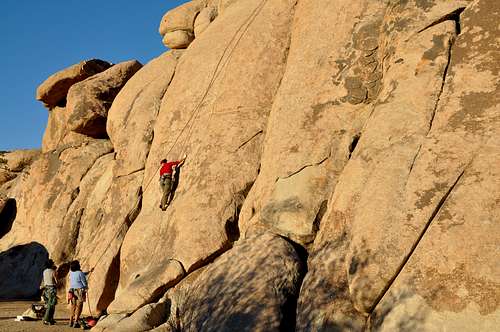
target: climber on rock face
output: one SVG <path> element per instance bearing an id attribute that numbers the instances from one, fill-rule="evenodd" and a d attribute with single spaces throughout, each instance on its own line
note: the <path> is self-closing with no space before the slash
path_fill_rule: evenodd
<path id="1" fill-rule="evenodd" d="M 181 160 L 169 162 L 165 159 L 161 160 L 160 177 L 160 185 L 163 191 L 162 199 L 160 204 L 160 208 L 165 211 L 171 201 L 173 197 L 174 178 L 173 174 L 176 170 L 176 168 L 180 167 L 184 162 L 186 158 L 186 154 Z"/>

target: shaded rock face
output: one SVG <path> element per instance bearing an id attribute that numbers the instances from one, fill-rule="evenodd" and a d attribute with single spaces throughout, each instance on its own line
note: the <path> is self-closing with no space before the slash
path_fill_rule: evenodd
<path id="1" fill-rule="evenodd" d="M 16 217 L 17 212 L 17 208 L 15 199 L 9 198 L 0 193 L 0 239 L 12 229 L 12 225 Z"/>
<path id="2" fill-rule="evenodd" d="M 301 260 L 292 245 L 278 236 L 267 233 L 248 239 L 234 246 L 232 250 L 220 257 L 204 271 L 200 275 L 186 293 L 184 300 L 180 305 L 180 326 L 182 331 L 258 331 L 293 330 L 295 312 L 293 308 L 286 307 L 289 300 L 297 296 L 302 276 L 303 268 Z"/>
<path id="3" fill-rule="evenodd" d="M 48 252 L 40 243 L 32 242 L 25 245 L 15 246 L 7 250 L 0 253 L 0 272 L 3 276 L 0 280 L 0 299 L 10 299 L 33 298 L 39 297 L 39 288 L 42 278 L 42 273 L 48 260 Z"/>
<path id="4" fill-rule="evenodd" d="M 97 59 L 91 59 L 79 63 L 69 67 L 56 73 L 51 76 L 39 86 L 36 92 L 36 99 L 43 102 L 49 109 L 61 104 L 65 104 L 65 99 L 69 89 L 72 85 L 100 72 L 104 71 L 112 65 L 105 61 Z"/>
<path id="5" fill-rule="evenodd" d="M 91 311 L 110 313 L 95 330 L 216 331 L 253 330 L 344 331 L 495 330 L 500 323 L 500 272 L 497 265 L 500 217 L 499 128 L 498 7 L 493 0 L 418 1 L 276 0 L 191 1 L 164 15 L 159 30 L 171 50 L 141 67 L 136 61 L 119 64 L 70 86 L 66 105 L 52 106 L 40 156 L 20 171 L 13 171 L 2 162 L 0 192 L 6 194 L 0 206 L 15 203 L 15 213 L 1 225 L 0 251 L 5 252 L 34 241 L 40 243 L 60 265 L 79 258 L 84 270 L 96 267 L 89 279 Z M 187 158 L 178 175 L 174 199 L 165 212 L 158 208 L 162 194 L 157 175 L 161 159 L 177 160 L 186 154 Z"/>

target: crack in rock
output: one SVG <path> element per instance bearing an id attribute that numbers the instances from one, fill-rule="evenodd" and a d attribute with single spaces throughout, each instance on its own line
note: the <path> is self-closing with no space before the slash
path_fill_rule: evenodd
<path id="1" fill-rule="evenodd" d="M 429 228 L 447 201 L 451 193 L 459 182 L 465 172 L 465 171 L 470 163 L 464 167 L 454 182 L 447 191 L 442 197 L 434 209 L 431 215 L 414 243 L 410 249 L 409 253 L 405 256 L 402 262 L 394 274 L 380 294 L 374 304 L 369 311 L 370 315 L 367 320 L 368 321 L 373 313 L 375 309 L 382 299 L 386 294 L 394 283 L 397 278 L 400 274 L 417 248 Z"/>
<path id="2" fill-rule="evenodd" d="M 261 129 L 253 135 L 248 139 L 241 144 L 239 145 L 237 149 L 233 151 L 233 153 L 237 152 L 239 150 L 250 142 L 258 136 L 263 133 L 263 130 Z"/>
<path id="3" fill-rule="evenodd" d="M 277 181 L 287 179 L 299 173 L 305 169 L 309 167 L 311 167 L 318 166 L 322 164 L 326 161 L 331 157 L 331 151 L 329 154 L 318 162 L 310 164 L 303 165 L 302 167 L 295 171 L 283 177 L 279 177 L 276 179 L 276 183 Z"/>

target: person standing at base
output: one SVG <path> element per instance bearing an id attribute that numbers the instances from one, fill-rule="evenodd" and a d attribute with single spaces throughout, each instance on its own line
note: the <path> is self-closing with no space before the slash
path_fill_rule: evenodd
<path id="1" fill-rule="evenodd" d="M 185 154 L 182 160 L 177 161 L 169 162 L 165 159 L 161 160 L 160 177 L 160 185 L 163 192 L 160 207 L 164 212 L 170 203 L 172 199 L 173 195 L 172 188 L 173 190 L 173 174 L 176 168 L 180 167 L 184 162 L 186 158 Z"/>
<path id="2" fill-rule="evenodd" d="M 80 328 L 79 322 L 81 313 L 82 313 L 83 305 L 86 300 L 88 287 L 87 278 L 87 274 L 91 272 L 85 273 L 81 271 L 79 260 L 75 260 L 70 263 L 70 272 L 69 276 L 70 282 L 70 286 L 69 293 L 71 294 L 70 298 L 71 308 L 70 327 Z"/>
<path id="3" fill-rule="evenodd" d="M 43 272 L 43 278 L 42 282 L 43 290 L 42 296 L 44 300 L 46 307 L 46 311 L 42 321 L 46 325 L 55 325 L 54 315 L 55 311 L 55 307 L 57 303 L 57 281 L 55 275 L 56 267 L 53 260 L 49 259 Z"/>

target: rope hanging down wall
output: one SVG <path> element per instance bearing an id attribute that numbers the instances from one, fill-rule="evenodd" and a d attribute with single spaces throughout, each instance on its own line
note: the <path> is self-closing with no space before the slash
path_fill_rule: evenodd
<path id="1" fill-rule="evenodd" d="M 180 152 L 185 151 L 186 144 L 193 131 L 194 124 L 202 105 L 209 93 L 215 82 L 231 59 L 233 53 L 239 43 L 268 0 L 262 0 L 258 5 L 238 28 L 225 48 L 220 58 L 217 63 L 208 85 L 199 101 L 196 105 L 187 121 L 165 154 L 167 156 L 170 154 L 184 132 L 189 125 L 189 129 L 186 136 L 182 142 Z M 138 215 L 142 201 L 142 196 L 149 186 L 152 180 L 162 165 L 160 165 L 146 183 L 144 187 L 139 187 L 136 194 L 137 200 L 134 206 L 124 219 L 123 223 L 120 224 L 117 231 L 92 267 L 91 272 L 95 269 L 114 241 L 122 231 L 127 231 L 122 227 L 127 224 L 127 228 L 130 227 L 133 221 Z M 161 226 L 160 235 L 164 234 Z M 88 274 L 90 279 L 92 272 Z"/>

